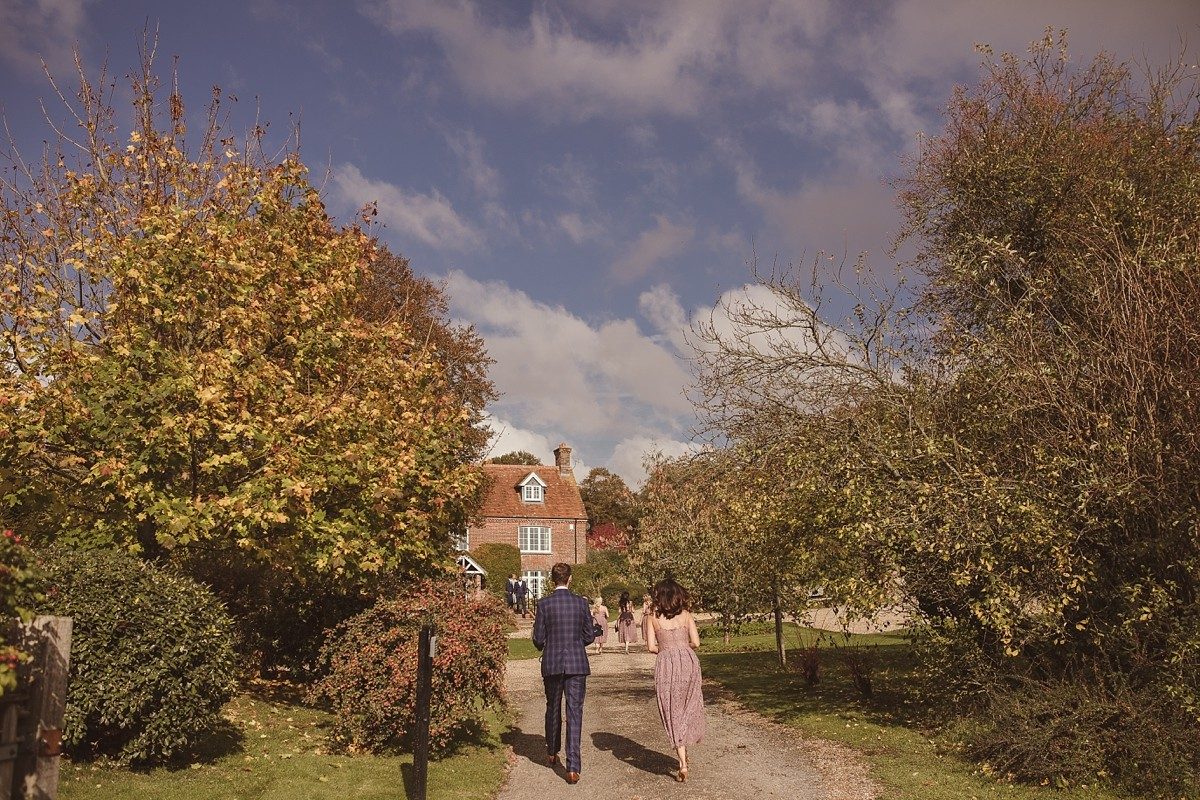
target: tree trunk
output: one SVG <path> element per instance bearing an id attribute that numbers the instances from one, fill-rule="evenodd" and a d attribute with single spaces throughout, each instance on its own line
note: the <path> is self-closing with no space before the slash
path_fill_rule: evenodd
<path id="1" fill-rule="evenodd" d="M 783 614 L 780 602 L 779 592 L 777 587 L 773 587 L 772 594 L 772 609 L 774 617 L 777 654 L 779 665 L 782 668 L 786 667 L 787 662 L 786 653 L 786 649 L 784 645 L 783 619 Z"/>

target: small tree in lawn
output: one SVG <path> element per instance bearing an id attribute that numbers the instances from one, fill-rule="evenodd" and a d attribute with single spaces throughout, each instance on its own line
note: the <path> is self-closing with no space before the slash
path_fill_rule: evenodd
<path id="1" fill-rule="evenodd" d="M 649 586 L 670 573 L 686 584 L 700 607 L 718 613 L 726 643 L 733 630 L 751 615 L 764 610 L 766 601 L 761 582 L 751 572 L 730 527 L 734 522 L 717 484 L 728 460 L 723 453 L 705 453 L 696 456 L 671 460 L 660 457 L 652 463 L 646 484 L 641 493 L 641 524 L 629 552 L 636 572 Z"/>

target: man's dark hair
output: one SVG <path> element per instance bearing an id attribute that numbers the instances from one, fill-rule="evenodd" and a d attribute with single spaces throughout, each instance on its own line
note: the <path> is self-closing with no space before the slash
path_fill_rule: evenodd
<path id="1" fill-rule="evenodd" d="M 672 578 L 666 578 L 655 585 L 652 591 L 654 608 L 657 615 L 668 619 L 673 618 L 683 611 L 688 609 L 690 602 L 690 598 L 686 589 Z"/>
<path id="2" fill-rule="evenodd" d="M 572 573 L 572 569 L 570 565 L 564 562 L 555 563 L 551 570 L 551 580 L 554 586 L 565 586 L 568 582 Z"/>

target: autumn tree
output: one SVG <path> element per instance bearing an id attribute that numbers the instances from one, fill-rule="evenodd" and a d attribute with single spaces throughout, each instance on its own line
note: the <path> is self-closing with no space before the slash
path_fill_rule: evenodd
<path id="1" fill-rule="evenodd" d="M 152 48 L 131 80 L 132 132 L 121 136 L 104 77 L 94 82 L 81 71 L 77 101 L 62 96 L 72 126 L 53 124 L 52 142 L 39 162 L 27 163 L 15 154 L 0 189 L 0 332 L 3 342 L 1 469 L 11 482 L 6 511 L 34 541 L 115 547 L 219 574 L 258 564 L 284 583 L 368 587 L 382 576 L 426 574 L 446 564 L 451 530 L 463 522 L 481 476 L 466 460 L 479 449 L 479 404 L 490 390 L 482 374 L 487 362 L 471 333 L 446 327 L 430 287 L 412 279 L 407 298 L 382 295 L 380 264 L 397 266 L 361 228 L 334 225 L 296 153 L 267 157 L 260 127 L 240 142 L 221 128 L 217 92 L 198 138 L 188 138 L 183 100 L 174 88 L 164 92 L 154 74 Z"/>
<path id="2" fill-rule="evenodd" d="M 473 327 L 456 324 L 450 320 L 448 300 L 443 286 L 430 278 L 416 274 L 407 258 L 393 253 L 383 244 L 375 241 L 375 251 L 360 293 L 360 305 L 357 312 L 365 321 L 402 325 L 411 331 L 416 342 L 439 362 L 458 405 L 468 411 L 471 430 L 465 442 L 463 461 L 477 461 L 483 458 L 492 434 L 484 423 L 486 405 L 499 397 L 487 371 L 494 362 L 487 353 L 483 339 Z M 523 456 L 535 459 L 531 463 L 539 463 L 533 454 L 522 452 Z"/>
<path id="3" fill-rule="evenodd" d="M 488 463 L 514 465 L 525 465 L 536 466 L 541 465 L 541 459 L 537 456 L 527 451 L 520 450 L 510 452 L 494 458 L 490 459 Z"/>
<path id="4" fill-rule="evenodd" d="M 762 584 L 733 534 L 737 521 L 729 514 L 722 495 L 714 490 L 728 460 L 722 453 L 712 452 L 674 459 L 659 458 L 652 464 L 641 494 L 642 523 L 632 541 L 628 555 L 635 571 L 648 586 L 670 574 L 685 584 L 699 607 L 716 614 L 727 642 L 733 631 L 751 616 L 765 611 L 770 606 Z"/>
<path id="5" fill-rule="evenodd" d="M 1200 562 L 1196 384 L 1200 335 L 1200 90 L 1183 62 L 1139 75 L 1103 55 L 1084 67 L 1072 67 L 1061 39 L 1048 34 L 1026 58 L 986 56 L 981 84 L 954 94 L 943 133 L 925 140 L 899 187 L 906 235 L 919 251 L 907 270 L 919 279 L 911 304 L 882 283 L 856 282 L 846 318 L 821 312 L 820 286 L 794 276 L 767 276 L 774 302 L 734 310 L 735 334 L 711 326 L 702 358 L 701 407 L 717 430 L 734 437 L 813 426 L 843 454 L 829 462 L 829 483 L 854 497 L 854 521 L 844 527 L 864 556 L 887 568 L 891 589 L 918 609 L 912 623 L 941 691 L 986 708 L 977 753 L 1017 775 L 1044 781 L 1094 781 L 1097 769 L 1133 786 L 1154 762 L 1157 786 L 1176 795 L 1194 792 L 1200 753 L 1192 744 L 1200 714 L 1200 619 L 1195 612 Z M 1060 734 L 1088 758 L 1055 759 L 1043 743 Z M 1118 705 L 1136 710 L 1116 724 L 1109 711 Z M 1154 749 L 1166 736 L 1175 746 Z"/>
<path id="6" fill-rule="evenodd" d="M 630 533 L 636 528 L 638 517 L 636 496 L 620 476 L 603 467 L 594 467 L 580 483 L 580 491 L 588 517 L 590 530 L 596 530 L 599 526 L 610 525 L 615 527 L 621 539 L 627 541 Z"/>

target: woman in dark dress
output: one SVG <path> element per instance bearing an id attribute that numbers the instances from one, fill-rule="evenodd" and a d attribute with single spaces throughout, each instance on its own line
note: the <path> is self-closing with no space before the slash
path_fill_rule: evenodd
<path id="1" fill-rule="evenodd" d="M 620 596 L 619 603 L 619 613 L 617 621 L 618 642 L 624 644 L 624 651 L 628 655 L 630 643 L 636 644 L 639 640 L 638 627 L 634 617 L 632 600 L 628 591 L 624 591 Z"/>

